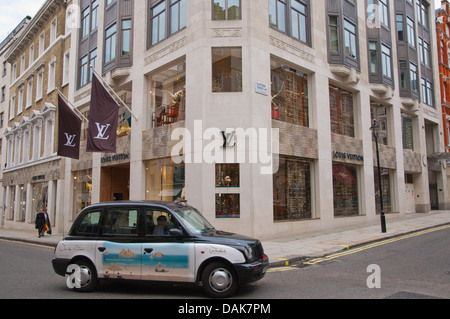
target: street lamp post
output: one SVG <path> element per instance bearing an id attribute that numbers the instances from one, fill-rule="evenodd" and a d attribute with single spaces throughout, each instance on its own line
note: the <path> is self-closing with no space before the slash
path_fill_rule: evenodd
<path id="1" fill-rule="evenodd" d="M 386 220 L 385 216 L 383 203 L 382 186 L 381 172 L 380 165 L 379 149 L 378 140 L 378 135 L 380 128 L 380 127 L 375 119 L 374 121 L 374 125 L 369 129 L 372 130 L 375 140 L 376 148 L 377 162 L 378 170 L 379 192 L 380 196 L 381 220 L 381 225 L 382 233 L 386 233 L 387 232 L 386 225 Z"/>

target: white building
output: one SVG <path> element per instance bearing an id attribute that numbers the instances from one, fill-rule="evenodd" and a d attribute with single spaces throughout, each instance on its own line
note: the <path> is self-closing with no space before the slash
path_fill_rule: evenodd
<path id="1" fill-rule="evenodd" d="M 434 2 L 403 0 L 389 1 L 311 0 L 136 1 L 130 0 L 96 1 L 80 0 L 80 28 L 71 39 L 71 102 L 87 117 L 89 113 L 92 65 L 132 110 L 133 115 L 121 106 L 117 154 L 87 154 L 83 145 L 80 160 L 65 159 L 64 206 L 59 214 L 66 231 L 80 209 L 92 203 L 123 199 L 173 200 L 185 196 L 189 203 L 199 209 L 218 228 L 264 238 L 290 235 L 379 220 L 376 156 L 371 127 L 375 119 L 380 126 L 380 153 L 384 205 L 388 218 L 408 213 L 426 213 L 433 209 L 448 208 L 448 193 L 444 167 L 430 157 L 443 151 L 441 112 L 436 106 L 439 97 L 434 25 Z M 268 156 L 275 159 L 276 174 L 267 174 Z M 172 157 L 174 149 L 186 162 L 177 165 L 179 157 Z M 270 151 L 272 130 L 274 134 L 274 155 Z M 229 160 L 221 163 L 206 155 Z M 184 139 L 181 148 L 179 136 L 184 132 Z M 246 139 L 231 139 L 237 135 Z M 82 125 L 86 134 L 87 122 Z"/>

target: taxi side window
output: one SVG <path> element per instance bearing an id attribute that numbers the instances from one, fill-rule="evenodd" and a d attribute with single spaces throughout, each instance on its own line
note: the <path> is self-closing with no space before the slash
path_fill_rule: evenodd
<path id="1" fill-rule="evenodd" d="M 148 236 L 170 236 L 169 229 L 175 228 L 179 228 L 179 224 L 177 222 L 172 216 L 173 215 L 163 210 L 151 209 L 147 209 L 144 214 L 145 218 L 145 234 Z"/>
<path id="2" fill-rule="evenodd" d="M 89 212 L 85 214 L 81 221 L 78 225 L 76 229 L 76 233 L 78 234 L 82 234 L 86 236 L 93 236 L 98 234 L 100 218 L 101 216 L 101 212 L 97 211 L 93 211 L 95 212 Z"/>
<path id="3" fill-rule="evenodd" d="M 110 209 L 105 212 L 104 214 L 103 235 L 137 235 L 138 211 L 137 209 Z"/>

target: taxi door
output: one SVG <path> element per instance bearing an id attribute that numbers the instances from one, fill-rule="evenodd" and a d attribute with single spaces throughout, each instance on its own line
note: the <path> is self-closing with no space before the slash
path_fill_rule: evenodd
<path id="1" fill-rule="evenodd" d="M 101 238 L 97 243 L 96 261 L 97 265 L 97 270 L 99 278 L 114 279 L 133 279 L 138 280 L 141 278 L 142 244 L 139 240 L 138 235 L 138 231 L 139 209 L 119 207 L 121 208 L 112 208 L 105 210 Z"/>
<path id="2" fill-rule="evenodd" d="M 145 238 L 142 245 L 142 279 L 154 281 L 187 282 L 195 282 L 194 270 L 195 268 L 194 243 L 177 236 L 170 236 L 169 229 L 181 227 L 171 213 L 160 208 L 146 208 L 144 212 L 145 222 Z"/>

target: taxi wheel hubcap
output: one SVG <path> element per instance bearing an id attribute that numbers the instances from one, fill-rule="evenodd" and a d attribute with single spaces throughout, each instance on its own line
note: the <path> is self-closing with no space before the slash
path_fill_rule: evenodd
<path id="1" fill-rule="evenodd" d="M 231 286 L 233 282 L 233 279 L 231 274 L 227 269 L 223 268 L 219 268 L 214 270 L 211 274 L 209 279 L 210 285 L 213 290 L 217 292 L 223 292 L 228 290 Z"/>
<path id="2" fill-rule="evenodd" d="M 92 278 L 92 274 L 90 269 L 86 266 L 80 266 L 80 283 L 81 287 L 85 287 L 89 285 L 90 283 Z"/>

